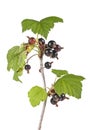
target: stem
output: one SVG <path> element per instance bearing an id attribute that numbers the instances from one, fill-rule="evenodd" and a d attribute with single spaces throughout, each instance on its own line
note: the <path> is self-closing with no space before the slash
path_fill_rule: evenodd
<path id="1" fill-rule="evenodd" d="M 38 130 L 41 130 L 42 124 L 43 119 L 45 111 L 47 100 L 48 99 L 46 99 L 43 104 L 43 105 L 42 109 L 39 123 Z M 46 84 L 44 72 L 43 61 L 43 55 L 41 59 L 40 57 L 40 68 L 42 76 L 44 87 L 46 91 Z"/>
<path id="2" fill-rule="evenodd" d="M 32 55 L 32 56 L 28 58 L 26 63 L 28 63 L 31 58 L 39 54 L 36 54 Z"/>
<path id="3" fill-rule="evenodd" d="M 45 90 L 46 90 L 46 84 L 44 72 L 43 61 L 43 55 L 41 59 L 40 57 L 40 66 L 42 77 Z"/>

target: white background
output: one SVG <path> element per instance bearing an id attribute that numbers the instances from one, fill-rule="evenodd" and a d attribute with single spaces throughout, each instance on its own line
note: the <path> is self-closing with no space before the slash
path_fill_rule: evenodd
<path id="1" fill-rule="evenodd" d="M 71 73 L 84 76 L 87 79 L 83 81 L 83 85 L 82 98 L 78 100 L 72 97 L 68 100 L 59 103 L 59 107 L 56 107 L 50 104 L 48 99 L 46 110 L 42 126 L 42 130 L 61 130 L 59 129 L 68 130 L 77 130 L 81 129 L 85 130 L 90 130 L 90 100 L 89 102 L 90 96 L 90 82 L 89 78 L 90 72 L 90 59 L 89 55 L 90 51 L 90 7 L 89 0 L 31 0 L 33 1 L 27 0 L 2 0 L 2 3 L 0 0 L 0 130 L 37 130 L 42 104 L 34 109 L 31 105 L 28 100 L 27 93 L 30 88 L 35 85 L 39 85 L 42 86 L 42 81 L 41 76 L 38 72 L 39 67 L 39 63 L 37 58 L 31 61 L 32 67 L 30 74 L 31 75 L 27 75 L 25 71 L 24 74 L 21 78 L 23 83 L 16 82 L 12 80 L 13 72 L 7 72 L 7 63 L 6 56 L 7 52 L 11 47 L 15 45 L 19 45 L 25 40 L 27 35 L 35 36 L 30 32 L 22 33 L 21 26 L 21 21 L 26 18 L 34 19 L 39 20 L 45 17 L 52 16 L 56 16 L 60 17 L 64 19 L 64 24 L 55 24 L 55 28 L 51 30 L 50 34 L 48 36 L 47 42 L 52 39 L 56 41 L 59 44 L 65 48 L 59 53 L 60 61 L 55 60 L 53 64 L 53 68 L 64 69 L 68 70 Z M 47 83 L 47 86 L 50 87 L 54 78 L 49 70 L 45 70 Z"/>

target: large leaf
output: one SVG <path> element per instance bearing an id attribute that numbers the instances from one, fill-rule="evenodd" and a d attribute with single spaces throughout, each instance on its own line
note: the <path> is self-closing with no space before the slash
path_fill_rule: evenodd
<path id="1" fill-rule="evenodd" d="M 32 106 L 34 107 L 40 104 L 41 101 L 45 101 L 47 97 L 47 95 L 46 91 L 42 88 L 38 86 L 33 86 L 35 87 L 32 87 L 28 93 L 29 100 Z"/>
<path id="2" fill-rule="evenodd" d="M 52 71 L 55 75 L 56 74 L 57 77 L 61 77 L 63 75 L 68 74 L 68 71 L 66 70 L 62 70 L 52 69 Z"/>
<path id="3" fill-rule="evenodd" d="M 22 32 L 27 31 L 25 30 L 30 30 L 31 29 L 33 33 L 35 33 L 36 35 L 36 33 L 41 35 L 46 38 L 47 38 L 49 31 L 54 27 L 54 23 L 61 22 L 63 22 L 63 19 L 55 16 L 50 16 L 52 17 L 47 17 L 43 19 L 42 19 L 39 21 L 38 21 L 31 19 L 24 19 L 21 24 L 22 24 Z"/>
<path id="4" fill-rule="evenodd" d="M 18 77 L 19 76 L 21 76 L 23 71 L 23 68 L 25 64 L 26 54 L 25 49 L 22 45 L 20 46 L 15 46 L 10 49 L 9 50 L 7 54 L 7 58 L 8 64 L 7 65 L 7 69 L 9 72 L 11 68 L 14 72 L 14 74 L 13 79 L 17 81 L 20 81 Z"/>
<path id="5" fill-rule="evenodd" d="M 68 93 L 67 94 L 76 98 L 81 98 L 82 85 L 81 81 L 84 80 L 84 77 L 72 74 L 68 74 L 66 75 L 65 75 L 61 78 L 60 78 L 55 82 L 54 86 L 56 93 L 60 94 L 59 95 L 62 93 L 66 93 L 64 94 Z"/>

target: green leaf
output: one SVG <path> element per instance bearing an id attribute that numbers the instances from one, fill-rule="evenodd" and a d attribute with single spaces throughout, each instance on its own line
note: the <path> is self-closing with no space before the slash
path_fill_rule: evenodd
<path id="1" fill-rule="evenodd" d="M 25 49 L 23 45 L 19 46 L 15 46 L 10 49 L 9 50 L 7 54 L 7 62 L 8 62 L 7 66 L 7 70 L 10 71 L 11 68 L 14 72 L 14 74 L 13 79 L 17 81 L 20 81 L 18 77 L 19 76 L 21 76 L 23 71 L 23 68 L 25 64 L 26 54 Z"/>
<path id="2" fill-rule="evenodd" d="M 31 29 L 33 33 L 35 33 L 36 35 L 36 33 L 41 35 L 46 38 L 47 38 L 48 35 L 50 30 L 54 27 L 54 23 L 61 22 L 63 22 L 63 19 L 59 17 L 53 16 L 49 17 L 47 17 L 43 19 L 42 19 L 39 21 L 38 21 L 31 19 L 25 19 L 21 22 L 22 26 L 22 32 L 27 31 L 25 30 L 30 30 Z"/>
<path id="3" fill-rule="evenodd" d="M 65 75 L 61 78 L 60 78 L 55 82 L 54 86 L 56 93 L 60 95 L 62 93 L 63 93 L 67 94 L 76 98 L 81 98 L 82 86 L 82 85 L 81 81 L 84 80 L 84 77 L 72 74 L 66 74 L 68 75 Z"/>
<path id="4" fill-rule="evenodd" d="M 20 69 L 19 70 L 14 72 L 13 78 L 14 80 L 22 82 L 19 78 L 19 75 L 20 77 L 23 73 L 23 69 L 22 68 Z"/>
<path id="5" fill-rule="evenodd" d="M 41 101 L 45 101 L 47 97 L 47 95 L 46 91 L 42 88 L 38 86 L 33 86 L 35 87 L 32 87 L 28 93 L 29 100 L 32 106 L 34 107 L 40 104 Z"/>
<path id="6" fill-rule="evenodd" d="M 52 69 L 52 71 L 55 75 L 56 74 L 57 77 L 61 77 L 63 75 L 68 74 L 68 71 L 66 70 L 60 70 Z"/>

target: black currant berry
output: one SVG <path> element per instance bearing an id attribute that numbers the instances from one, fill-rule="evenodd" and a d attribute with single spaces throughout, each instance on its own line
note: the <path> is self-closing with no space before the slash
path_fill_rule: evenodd
<path id="1" fill-rule="evenodd" d="M 65 94 L 63 92 L 61 95 L 62 98 L 65 98 Z"/>
<path id="2" fill-rule="evenodd" d="M 44 65 L 46 69 L 50 69 L 51 68 L 51 64 L 53 63 L 50 62 L 45 62 L 45 64 Z"/>
<path id="3" fill-rule="evenodd" d="M 52 103 L 50 104 L 56 105 L 57 104 L 57 100 L 56 102 L 52 97 L 50 101 Z"/>
<path id="4" fill-rule="evenodd" d="M 25 70 L 26 70 L 28 74 L 29 72 L 29 71 L 31 68 L 32 67 L 28 64 L 25 65 Z"/>
<path id="5" fill-rule="evenodd" d="M 43 38 L 39 38 L 38 41 L 40 45 L 41 45 L 45 44 L 45 40 Z"/>
<path id="6" fill-rule="evenodd" d="M 54 50 L 52 50 L 51 57 L 52 58 L 57 58 L 58 60 L 58 52 Z"/>
<path id="7" fill-rule="evenodd" d="M 59 100 L 61 101 L 65 100 L 60 96 L 59 95 Z"/>
<path id="8" fill-rule="evenodd" d="M 60 98 L 59 95 L 55 93 L 52 97 L 54 101 L 58 102 Z"/>
<path id="9" fill-rule="evenodd" d="M 51 39 L 48 43 L 48 47 L 53 48 L 55 48 L 56 44 L 56 42 L 52 40 Z"/>
<path id="10" fill-rule="evenodd" d="M 63 92 L 59 97 L 60 101 L 63 101 L 65 98 L 65 94 Z"/>
<path id="11" fill-rule="evenodd" d="M 58 52 L 62 50 L 60 49 L 63 49 L 63 47 L 61 47 L 61 46 L 57 44 L 55 48 L 53 49 Z"/>
<path id="12" fill-rule="evenodd" d="M 44 52 L 46 56 L 50 56 L 52 53 L 52 49 L 48 48 L 44 50 L 46 51 Z"/>

